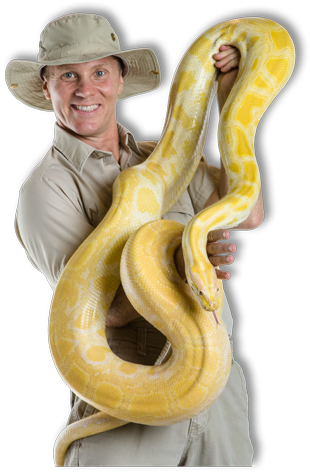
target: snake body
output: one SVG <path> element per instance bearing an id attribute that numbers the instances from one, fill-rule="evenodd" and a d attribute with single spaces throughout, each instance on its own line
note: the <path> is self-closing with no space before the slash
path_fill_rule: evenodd
<path id="1" fill-rule="evenodd" d="M 73 440 L 95 434 L 131 422 L 153 425 L 167 425 L 190 418 L 206 409 L 222 392 L 228 378 L 231 363 L 230 344 L 221 316 L 223 292 L 214 270 L 206 255 L 206 242 L 209 231 L 219 228 L 231 228 L 245 220 L 255 204 L 260 190 L 260 179 L 254 151 L 254 138 L 259 119 L 290 76 L 294 63 L 294 46 L 286 30 L 272 20 L 257 18 L 245 18 L 225 22 L 213 27 L 200 36 L 187 51 L 176 72 L 170 94 L 167 115 L 162 136 L 155 150 L 145 162 L 122 172 L 114 183 L 112 206 L 101 223 L 76 251 L 66 266 L 56 287 L 51 310 L 49 333 L 51 351 L 58 370 L 64 380 L 79 397 L 98 409 L 99 413 L 70 425 L 58 437 L 55 448 L 56 465 L 63 465 L 66 448 Z M 241 55 L 238 77 L 221 113 L 219 128 L 219 143 L 221 155 L 229 181 L 229 192 L 225 198 L 196 215 L 185 228 L 180 224 L 161 219 L 185 191 L 199 164 L 206 135 L 209 113 L 216 88 L 216 73 L 213 56 L 222 44 L 230 44 L 239 48 Z M 105 334 L 105 318 L 122 279 L 127 296 L 136 309 L 168 338 L 168 344 L 155 366 L 143 366 L 123 361 L 113 354 L 108 345 Z M 173 263 L 173 253 L 182 240 L 188 285 L 182 282 Z M 165 356 L 171 344 L 172 350 Z"/>

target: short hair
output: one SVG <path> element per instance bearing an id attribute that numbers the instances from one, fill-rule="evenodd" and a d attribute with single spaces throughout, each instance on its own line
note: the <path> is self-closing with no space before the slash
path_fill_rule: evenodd
<path id="1" fill-rule="evenodd" d="M 123 61 L 120 57 L 116 56 L 112 56 L 113 58 L 117 60 L 118 67 L 119 71 L 121 74 L 122 76 L 123 74 L 123 70 L 124 72 L 125 65 Z"/>
<path id="2" fill-rule="evenodd" d="M 40 77 L 43 82 L 44 79 L 47 80 L 49 79 L 49 66 L 45 66 L 41 68 L 39 72 Z"/>
<path id="3" fill-rule="evenodd" d="M 43 81 L 45 79 L 47 82 L 49 79 L 49 66 L 45 66 L 41 68 L 40 73 L 40 77 Z M 125 66 L 123 61 L 120 57 L 116 56 L 110 56 L 113 57 L 117 62 L 118 68 L 121 75 L 123 75 L 123 71 Z"/>

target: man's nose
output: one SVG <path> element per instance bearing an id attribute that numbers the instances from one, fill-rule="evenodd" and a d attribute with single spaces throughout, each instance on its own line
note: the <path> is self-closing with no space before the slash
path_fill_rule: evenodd
<path id="1" fill-rule="evenodd" d="M 76 96 L 85 98 L 89 97 L 95 94 L 95 88 L 92 83 L 91 79 L 87 78 L 80 77 L 77 83 L 77 86 L 75 92 Z"/>

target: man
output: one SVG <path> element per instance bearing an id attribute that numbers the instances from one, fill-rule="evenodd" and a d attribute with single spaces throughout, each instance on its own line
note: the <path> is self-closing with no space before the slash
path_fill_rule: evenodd
<path id="1" fill-rule="evenodd" d="M 53 145 L 42 162 L 36 167 L 21 189 L 16 218 L 16 232 L 31 261 L 47 278 L 53 289 L 68 259 L 102 219 L 111 205 L 113 182 L 121 171 L 145 160 L 156 146 L 155 142 L 137 142 L 129 131 L 116 122 L 116 100 L 156 89 L 160 82 L 159 64 L 153 51 L 146 49 L 121 51 L 116 34 L 106 19 L 98 15 L 72 14 L 60 18 L 48 24 L 42 33 L 38 61 L 12 61 L 7 67 L 7 82 L 13 94 L 25 104 L 44 110 L 54 110 L 56 116 L 55 137 Z M 252 461 L 252 446 L 249 438 L 245 382 L 240 366 L 233 360 L 229 380 L 221 396 L 203 413 L 188 421 L 171 426 L 157 427 L 129 424 L 115 430 L 76 441 L 69 447 L 66 457 L 66 466 L 178 466 L 250 466 Z M 165 338 L 136 312 L 120 287 L 107 317 L 107 337 L 112 350 L 123 359 L 142 364 L 154 364 L 165 342 Z M 227 178 L 223 166 L 220 171 L 202 160 L 193 179 L 180 199 L 164 217 L 186 224 L 194 214 L 224 196 L 228 188 Z M 214 57 L 217 66 L 222 72 L 219 76 L 218 102 L 221 109 L 235 80 L 240 53 L 232 46 L 222 46 Z M 211 262 L 215 267 L 231 263 L 236 246 L 218 242 L 229 238 L 229 232 L 218 230 L 210 234 L 207 249 Z M 97 411 L 72 393 L 70 424 Z M 248 218 L 238 228 L 255 228 L 263 218 L 262 195 Z M 223 316 L 228 333 L 232 334 L 232 318 L 225 298 Z M 181 277 L 185 277 L 182 250 L 180 246 L 175 257 L 176 265 Z M 218 278 L 229 279 L 229 272 L 217 269 Z"/>

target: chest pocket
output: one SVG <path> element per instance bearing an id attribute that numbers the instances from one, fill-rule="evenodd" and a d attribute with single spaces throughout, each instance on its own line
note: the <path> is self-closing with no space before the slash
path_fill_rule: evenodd
<path id="1" fill-rule="evenodd" d="M 171 220 L 176 221 L 185 225 L 189 222 L 194 215 L 195 214 L 193 205 L 187 188 L 180 198 L 174 205 L 163 217 L 163 219 Z"/>

